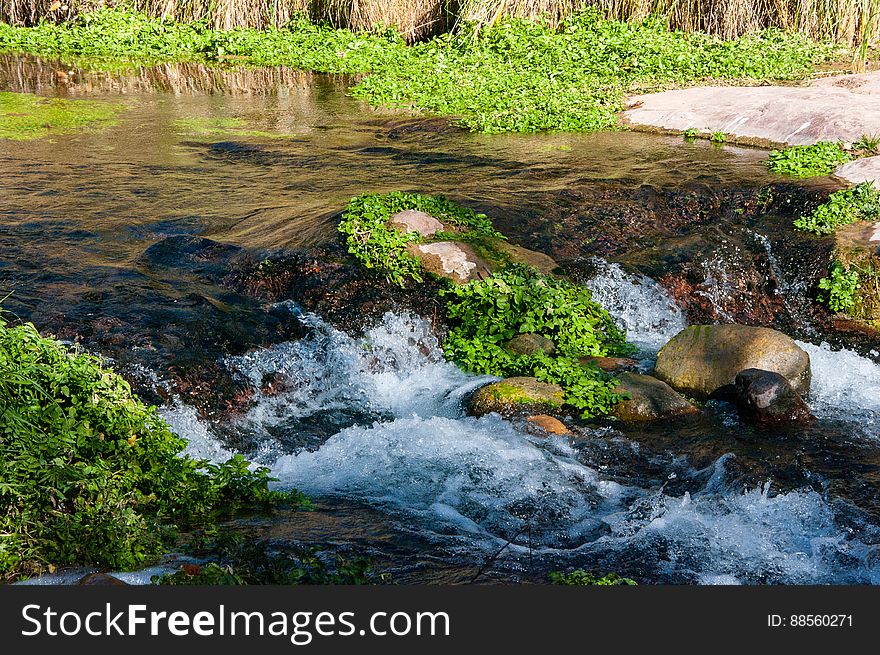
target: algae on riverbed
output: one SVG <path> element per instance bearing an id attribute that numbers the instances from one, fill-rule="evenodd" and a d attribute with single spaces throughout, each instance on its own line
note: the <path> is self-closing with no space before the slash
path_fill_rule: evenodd
<path id="1" fill-rule="evenodd" d="M 0 139 L 23 141 L 44 137 L 53 134 L 61 134 L 92 126 L 106 126 L 111 125 L 122 106 L 101 102 L 41 97 L 33 94 L 0 92 Z"/>

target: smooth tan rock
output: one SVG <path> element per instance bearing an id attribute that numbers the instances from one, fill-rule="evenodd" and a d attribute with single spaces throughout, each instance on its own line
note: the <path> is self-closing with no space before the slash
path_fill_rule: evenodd
<path id="1" fill-rule="evenodd" d="M 455 282 L 461 284 L 486 277 L 491 273 L 488 264 L 481 258 L 465 243 L 449 241 L 444 241 L 435 243 L 421 244 L 409 243 L 408 252 L 421 260 L 422 266 L 427 272 L 450 279 Z"/>
<path id="2" fill-rule="evenodd" d="M 564 404 L 564 390 L 558 385 L 541 382 L 532 377 L 514 377 L 484 386 L 476 391 L 471 398 L 469 410 L 472 415 L 479 416 L 494 412 L 506 417 L 521 414 L 538 414 L 558 409 Z"/>
<path id="3" fill-rule="evenodd" d="M 389 217 L 389 222 L 392 227 L 405 232 L 415 232 L 424 237 L 432 237 L 439 231 L 444 229 L 443 224 L 438 220 L 426 212 L 411 209 L 399 212 Z"/>
<path id="4" fill-rule="evenodd" d="M 880 155 L 858 159 L 844 164 L 835 169 L 834 176 L 842 180 L 851 184 L 858 184 L 866 182 L 872 182 L 875 187 L 880 189 Z"/>
<path id="5" fill-rule="evenodd" d="M 811 376 L 809 355 L 785 334 L 769 328 L 731 324 L 727 325 L 697 325 L 686 328 L 670 340 L 658 354 L 654 375 L 678 391 L 697 399 L 705 399 L 721 389 L 733 384 L 737 374 L 741 371 L 752 368 L 779 373 L 787 379 L 797 393 L 804 395 L 809 391 Z"/>
<path id="6" fill-rule="evenodd" d="M 510 243 L 499 238 L 495 243 L 496 247 L 515 263 L 525 264 L 534 268 L 544 275 L 551 275 L 560 268 L 558 263 L 551 257 L 543 253 Z"/>
<path id="7" fill-rule="evenodd" d="M 679 394 L 667 384 L 651 376 L 629 372 L 625 372 L 615 376 L 619 383 L 615 393 L 627 393 L 631 398 L 619 402 L 614 408 L 613 415 L 625 422 L 643 422 L 695 413 L 699 411 L 695 406 Z"/>
<path id="8" fill-rule="evenodd" d="M 543 414 L 528 417 L 527 421 L 531 424 L 539 428 L 548 434 L 561 435 L 571 434 L 571 432 L 560 420 L 548 415 Z"/>
<path id="9" fill-rule="evenodd" d="M 732 137 L 771 144 L 806 145 L 825 140 L 851 143 L 866 134 L 880 134 L 880 71 L 862 74 L 828 77 L 804 86 L 720 87 L 693 87 L 631 97 L 628 104 L 632 108 L 622 113 L 622 121 L 627 124 L 681 132 L 693 128 L 705 133 L 722 132 Z"/>

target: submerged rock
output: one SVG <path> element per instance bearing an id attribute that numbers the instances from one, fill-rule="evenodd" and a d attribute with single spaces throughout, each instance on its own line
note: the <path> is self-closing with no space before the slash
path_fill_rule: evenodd
<path id="1" fill-rule="evenodd" d="M 408 252 L 420 260 L 425 271 L 441 277 L 445 277 L 457 283 L 462 284 L 470 281 L 484 278 L 490 274 L 490 267 L 483 259 L 478 256 L 468 244 L 450 241 L 443 241 L 426 244 L 409 243 Z"/>
<path id="2" fill-rule="evenodd" d="M 538 414 L 559 409 L 564 404 L 564 391 L 559 385 L 541 382 L 532 377 L 514 377 L 484 386 L 473 393 L 469 406 L 469 411 L 472 415 L 479 416 L 494 412 L 506 417 L 518 414 Z"/>
<path id="3" fill-rule="evenodd" d="M 755 368 L 779 373 L 789 381 L 796 392 L 805 394 L 809 390 L 811 375 L 809 355 L 785 334 L 769 328 L 731 324 L 727 325 L 697 325 L 686 328 L 670 340 L 661 350 L 658 356 L 654 374 L 675 389 L 700 400 L 708 398 L 723 388 L 733 384 L 737 374 L 744 369 Z"/>
<path id="4" fill-rule="evenodd" d="M 505 348 L 514 354 L 519 355 L 530 355 L 540 353 L 550 355 L 555 352 L 555 345 L 553 341 L 541 335 L 532 333 L 524 333 L 516 336 L 505 344 Z"/>
<path id="5" fill-rule="evenodd" d="M 735 379 L 735 400 L 738 412 L 743 421 L 762 427 L 784 424 L 800 424 L 812 422 L 815 418 L 801 397 L 792 387 L 789 381 L 783 376 L 775 372 L 751 368 L 738 373 Z"/>
<path id="6" fill-rule="evenodd" d="M 432 237 L 439 231 L 444 229 L 443 224 L 438 220 L 429 214 L 422 211 L 409 209 L 396 213 L 389 217 L 389 224 L 393 227 L 404 232 L 415 232 L 424 237 Z"/>
<path id="7" fill-rule="evenodd" d="M 699 411 L 696 407 L 665 383 L 651 376 L 629 372 L 625 372 L 616 376 L 619 383 L 615 393 L 627 393 L 631 399 L 620 401 L 615 407 L 613 415 L 625 422 L 642 422 L 695 413 Z"/>
<path id="8" fill-rule="evenodd" d="M 529 424 L 533 425 L 548 434 L 561 435 L 571 434 L 571 431 L 559 420 L 551 416 L 544 414 L 531 416 L 526 419 Z"/>

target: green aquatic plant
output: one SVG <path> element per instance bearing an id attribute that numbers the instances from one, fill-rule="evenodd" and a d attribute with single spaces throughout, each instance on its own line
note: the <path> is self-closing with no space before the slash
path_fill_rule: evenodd
<path id="1" fill-rule="evenodd" d="M 709 140 L 714 143 L 722 144 L 722 143 L 726 142 L 726 136 L 724 132 L 720 131 L 715 131 L 710 134 Z"/>
<path id="2" fill-rule="evenodd" d="M 48 98 L 26 93 L 0 92 L 0 139 L 19 140 L 29 140 L 57 134 L 63 134 L 89 127 L 101 126 L 105 127 L 113 123 L 122 106 L 104 102 L 84 100 L 69 100 L 57 98 Z"/>
<path id="3" fill-rule="evenodd" d="M 811 145 L 790 147 L 780 150 L 772 150 L 767 161 L 768 168 L 773 172 L 798 178 L 802 178 L 827 175 L 840 165 L 851 160 L 853 155 L 844 150 L 840 142 L 821 141 Z"/>
<path id="4" fill-rule="evenodd" d="M 558 571 L 549 573 L 550 584 L 570 586 L 635 586 L 638 584 L 634 580 L 611 573 L 601 576 L 595 574 L 582 569 L 578 569 L 564 574 Z"/>
<path id="5" fill-rule="evenodd" d="M 809 214 L 798 219 L 793 223 L 797 229 L 810 232 L 820 236 L 831 234 L 839 227 L 863 220 L 880 220 L 880 191 L 870 182 L 865 182 L 850 188 L 832 193 L 826 202 L 820 205 Z"/>
<path id="6" fill-rule="evenodd" d="M 860 277 L 857 270 L 847 270 L 840 262 L 834 261 L 831 266 L 829 272 L 831 278 L 822 278 L 819 282 L 819 289 L 818 300 L 826 304 L 833 312 L 845 312 L 854 308 L 856 303 L 856 295 L 860 286 Z"/>
<path id="7" fill-rule="evenodd" d="M 569 281 L 542 275 L 529 267 L 512 265 L 486 279 L 454 287 L 444 292 L 449 298 L 447 313 L 451 327 L 443 346 L 445 356 L 468 371 L 505 377 L 516 376 L 532 376 L 542 381 L 559 384 L 565 392 L 565 402 L 581 411 L 582 417 L 587 418 L 608 414 L 622 397 L 614 391 L 617 385 L 613 378 L 593 365 L 580 363 L 581 357 L 631 354 L 632 348 L 626 341 L 625 333 L 616 326 L 608 313 L 593 299 L 589 290 Z M 523 333 L 538 334 L 554 342 L 555 350 L 552 356 L 540 353 L 527 355 L 516 354 L 504 347 L 512 338 Z"/>
<path id="8" fill-rule="evenodd" d="M 286 65 L 304 70 L 361 76 L 351 93 L 374 104 L 458 117 L 461 124 L 474 131 L 492 132 L 553 130 L 584 131 L 617 128 L 616 116 L 627 93 L 714 80 L 790 80 L 808 77 L 813 65 L 829 57 L 833 50 L 799 35 L 767 30 L 727 41 L 702 33 L 687 34 L 668 30 L 663 22 L 654 18 L 632 23 L 604 19 L 597 11 L 576 12 L 555 26 L 519 19 L 501 19 L 479 29 L 466 27 L 409 47 L 396 32 L 358 33 L 313 24 L 299 16 L 284 29 L 216 31 L 203 22 L 181 24 L 120 10 L 102 10 L 86 14 L 69 24 L 42 23 L 31 29 L 0 24 L 0 51 L 28 52 L 42 56 L 91 58 L 92 62 L 226 61 L 232 59 L 259 66 Z"/>
<path id="9" fill-rule="evenodd" d="M 454 238 L 461 240 L 475 239 L 479 237 L 504 238 L 493 227 L 487 216 L 456 204 L 443 196 L 432 196 L 413 193 L 393 192 L 385 195 L 366 194 L 353 198 L 345 210 L 338 228 L 346 237 L 349 252 L 361 262 L 365 267 L 382 271 L 390 282 L 403 286 L 409 280 L 423 282 L 421 265 L 418 259 L 407 252 L 408 243 L 423 241 L 418 233 L 396 230 L 389 225 L 389 217 L 404 210 L 418 210 L 429 214 L 455 231 Z M 441 232 L 437 236 L 438 240 L 452 235 Z"/>
<path id="10" fill-rule="evenodd" d="M 0 318 L 0 578 L 11 578 L 62 565 L 106 566 L 115 569 L 134 569 L 158 557 L 176 521 L 197 521 L 217 510 L 227 511 L 244 504 L 272 504 L 282 502 L 303 507 L 307 501 L 301 495 L 270 490 L 268 469 L 253 468 L 239 455 L 220 465 L 182 455 L 186 442 L 173 433 L 154 408 L 144 405 L 132 392 L 128 384 L 94 356 L 73 352 L 57 341 L 41 336 L 31 323 L 12 327 Z"/>

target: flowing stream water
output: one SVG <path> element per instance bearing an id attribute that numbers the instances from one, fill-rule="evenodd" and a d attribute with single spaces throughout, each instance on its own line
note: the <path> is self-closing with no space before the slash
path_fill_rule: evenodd
<path id="1" fill-rule="evenodd" d="M 549 570 L 576 567 L 618 572 L 648 583 L 880 583 L 880 368 L 869 353 L 801 341 L 812 359 L 813 379 L 809 402 L 820 421 L 808 428 L 761 435 L 740 424 L 730 406 L 712 402 L 698 418 L 638 427 L 606 423 L 577 428 L 574 437 L 542 437 L 497 416 L 467 417 L 462 407 L 467 395 L 491 378 L 467 374 L 444 360 L 430 321 L 405 311 L 387 313 L 364 331 L 336 327 L 287 300 L 253 312 L 273 312 L 299 324 L 305 336 L 262 347 L 229 347 L 221 362 L 253 389 L 255 403 L 246 413 L 220 422 L 204 420 L 180 397 L 160 411 L 196 455 L 219 461 L 237 451 L 270 468 L 282 487 L 294 486 L 316 498 L 320 510 L 310 516 L 254 517 L 239 522 L 280 544 L 310 540 L 367 553 L 403 581 L 544 580 Z M 353 194 L 404 189 L 449 194 L 490 214 L 512 235 L 571 190 L 595 189 L 597 203 L 606 189 L 672 188 L 711 196 L 716 188 L 754 188 L 768 182 L 762 152 L 639 134 L 473 136 L 441 122 L 377 111 L 344 96 L 344 81 L 280 70 L 238 72 L 172 66 L 124 74 L 65 72 L 50 61 L 0 57 L 0 89 L 103 98 L 126 105 L 117 126 L 34 142 L 0 144 L 0 291 L 11 294 L 4 306 L 42 327 L 80 332 L 100 322 L 107 345 L 117 324 L 166 333 L 186 306 L 224 311 L 210 329 L 225 330 L 239 299 L 194 272 L 166 267 L 150 253 L 169 236 L 195 235 L 254 251 L 308 246 L 333 238 L 334 218 Z M 688 322 L 684 313 L 657 282 L 590 254 L 589 245 L 598 235 L 583 234 L 583 247 L 594 273 L 586 283 L 638 346 L 643 369 L 649 370 L 659 348 Z M 160 385 L 165 373 L 151 356 L 159 344 L 182 359 L 191 349 L 185 338 L 132 342 L 144 353 L 145 371 Z M 280 374 L 289 382 L 279 394 L 261 392 L 265 376 Z"/>

